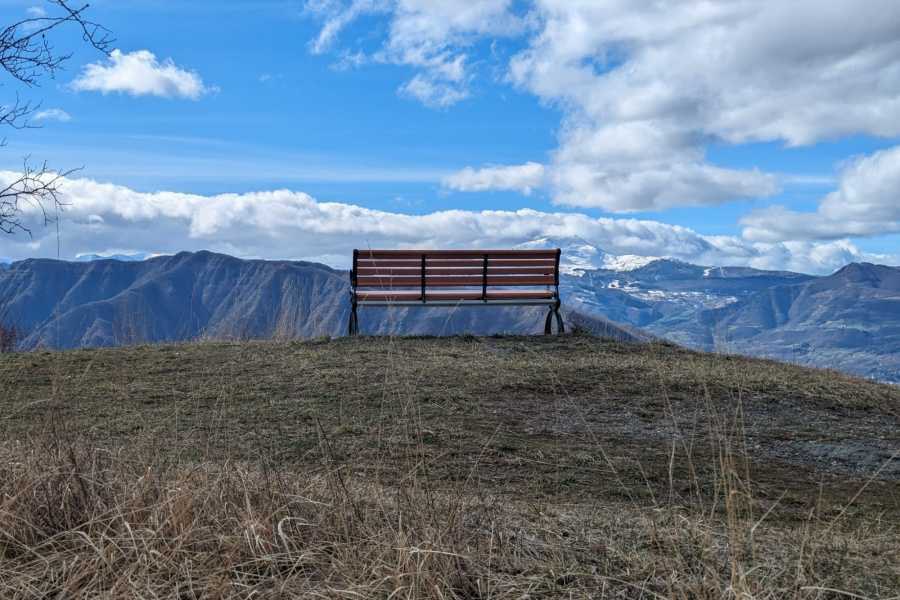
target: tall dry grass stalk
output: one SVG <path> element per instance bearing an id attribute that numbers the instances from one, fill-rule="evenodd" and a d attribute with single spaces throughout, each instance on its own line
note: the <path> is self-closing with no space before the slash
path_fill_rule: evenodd
<path id="1" fill-rule="evenodd" d="M 626 597 L 631 598 L 837 598 L 839 589 L 876 590 L 878 577 L 864 571 L 860 556 L 897 551 L 896 538 L 875 531 L 823 530 L 812 521 L 806 529 L 784 530 L 742 520 L 726 502 L 724 516 L 713 512 L 703 515 L 678 507 L 544 506 L 483 496 L 430 493 L 408 487 L 385 488 L 351 477 L 342 465 L 309 473 L 272 469 L 263 464 L 204 463 L 181 467 L 146 455 L 35 443 L 3 448 L 0 482 L 0 597 L 17 600 L 39 598 L 287 598 L 299 597 L 418 598 Z"/>

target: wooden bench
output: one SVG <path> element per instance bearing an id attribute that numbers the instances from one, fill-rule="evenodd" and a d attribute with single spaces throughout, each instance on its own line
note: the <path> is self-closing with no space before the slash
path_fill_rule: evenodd
<path id="1" fill-rule="evenodd" d="M 559 275 L 560 250 L 368 250 L 354 250 L 351 274 L 351 312 L 349 322 L 349 335 L 358 335 L 358 306 L 466 306 L 541 305 L 550 307 L 545 322 L 545 334 L 550 334 L 554 315 L 559 333 L 565 332 L 560 314 Z"/>

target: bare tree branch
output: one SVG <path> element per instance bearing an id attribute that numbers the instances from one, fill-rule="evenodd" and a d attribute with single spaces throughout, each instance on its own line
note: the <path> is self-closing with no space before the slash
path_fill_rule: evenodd
<path id="1" fill-rule="evenodd" d="M 50 0 L 61 10 L 59 15 L 35 17 L 21 20 L 6 27 L 0 33 L 0 67 L 20 82 L 30 86 L 37 86 L 40 78 L 46 75 L 52 78 L 65 62 L 72 57 L 71 53 L 57 54 L 47 34 L 64 25 L 69 24 L 77 26 L 80 30 L 84 41 L 101 52 L 108 54 L 114 41 L 109 31 L 100 25 L 85 18 L 84 13 L 90 6 L 86 4 L 80 8 L 73 8 L 68 0 Z"/>
<path id="2" fill-rule="evenodd" d="M 23 19 L 0 29 L 0 73 L 4 72 L 17 82 L 28 87 L 36 87 L 43 77 L 53 77 L 71 57 L 72 53 L 57 53 L 50 40 L 50 34 L 65 26 L 73 26 L 79 30 L 84 42 L 104 54 L 110 54 L 114 40 L 108 30 L 85 16 L 89 4 L 78 7 L 69 0 L 47 0 L 55 9 L 55 13 Z M 76 170 L 61 172 L 49 169 L 45 162 L 39 167 L 32 167 L 26 157 L 21 175 L 0 191 L 0 232 L 10 234 L 19 231 L 31 234 L 22 217 L 22 211 L 26 204 L 39 208 L 45 224 L 51 221 L 62 205 L 59 187 L 64 178 Z M 0 106 L 0 125 L 22 130 L 31 126 L 27 120 L 41 105 L 27 101 L 23 102 L 17 93 L 15 103 Z M 0 138 L 0 147 L 5 146 L 5 139 Z"/>
<path id="3" fill-rule="evenodd" d="M 78 171 L 76 168 L 65 172 L 56 172 L 48 169 L 46 162 L 38 168 L 31 167 L 26 157 L 23 166 L 23 171 L 17 179 L 0 189 L 0 232 L 10 234 L 16 231 L 32 233 L 22 216 L 25 203 L 39 209 L 43 225 L 53 222 L 58 210 L 65 207 L 60 195 L 60 186 L 68 176 Z"/>

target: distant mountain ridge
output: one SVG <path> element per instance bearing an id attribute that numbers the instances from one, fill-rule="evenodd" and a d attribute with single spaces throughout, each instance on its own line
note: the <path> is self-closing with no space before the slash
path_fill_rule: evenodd
<path id="1" fill-rule="evenodd" d="M 877 379 L 900 382 L 900 269 L 864 263 L 848 265 L 832 275 L 793 285 L 780 285 L 755 294 L 742 302 L 705 313 L 701 317 L 713 340 L 713 348 L 760 355 L 807 364 L 825 363 L 832 368 L 863 374 Z"/>
<path id="2" fill-rule="evenodd" d="M 245 260 L 210 252 L 184 253 L 138 261 L 107 259 L 79 262 L 33 259 L 17 262 L 0 273 L 0 317 L 25 332 L 24 348 L 51 347 L 68 348 L 215 338 L 222 339 L 335 336 L 344 334 L 349 313 L 349 279 L 347 273 L 313 262 Z M 367 308 L 360 310 L 361 332 L 370 334 L 533 333 L 542 332 L 545 307 L 499 307 L 446 310 L 414 307 L 389 309 Z M 590 328 L 623 339 L 637 339 L 626 329 L 607 323 L 602 316 L 585 316 Z"/>
<path id="3" fill-rule="evenodd" d="M 703 267 L 670 260 L 658 260 L 628 272 L 602 270 L 586 271 L 581 277 L 564 279 L 564 297 L 568 304 L 587 314 L 601 314 L 616 323 L 630 325 L 657 336 L 697 349 L 768 357 L 814 366 L 832 368 L 885 381 L 900 383 L 900 268 L 867 264 L 850 264 L 830 276 L 821 277 L 781 271 L 765 271 L 742 267 Z"/>
<path id="4" fill-rule="evenodd" d="M 4 317 L 26 333 L 25 347 L 55 347 L 106 346 L 145 341 L 171 341 L 204 337 L 238 337 L 256 335 L 275 335 L 278 329 L 306 336 L 321 335 L 317 323 L 330 323 L 341 318 L 341 306 L 332 301 L 341 289 L 339 274 L 326 266 L 282 261 L 245 261 L 202 251 L 135 262 L 100 260 L 85 262 L 67 262 L 51 260 L 28 260 L 14 263 L 0 275 L 0 303 Z"/>
<path id="5" fill-rule="evenodd" d="M 576 239 L 568 245 L 582 246 L 560 281 L 566 320 L 583 329 L 623 339 L 664 338 L 695 349 L 771 357 L 900 383 L 900 268 L 854 263 L 826 277 L 739 267 L 704 267 L 669 259 L 657 259 L 629 269 L 589 268 L 595 264 L 617 264 Z M 25 332 L 24 348 L 101 346 L 211 338 L 308 337 L 344 335 L 349 310 L 348 273 L 313 262 L 245 260 L 208 252 L 185 253 L 133 261 L 104 258 L 83 262 L 30 259 L 0 268 L 0 317 Z M 365 309 L 360 313 L 363 334 L 541 333 L 544 308 L 500 307 L 446 310 L 419 308 Z M 554 242 L 540 239 L 532 247 Z"/>

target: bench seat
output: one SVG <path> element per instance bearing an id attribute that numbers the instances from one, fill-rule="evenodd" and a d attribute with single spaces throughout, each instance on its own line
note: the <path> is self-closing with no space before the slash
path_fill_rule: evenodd
<path id="1" fill-rule="evenodd" d="M 357 298 L 360 302 L 373 301 L 422 301 L 421 292 L 357 292 Z M 486 295 L 486 300 L 546 299 L 550 300 L 555 297 L 553 291 L 524 291 L 510 290 L 508 291 L 489 291 Z M 482 292 L 477 292 L 426 292 L 426 302 L 432 300 L 455 301 L 474 300 L 483 301 Z"/>

